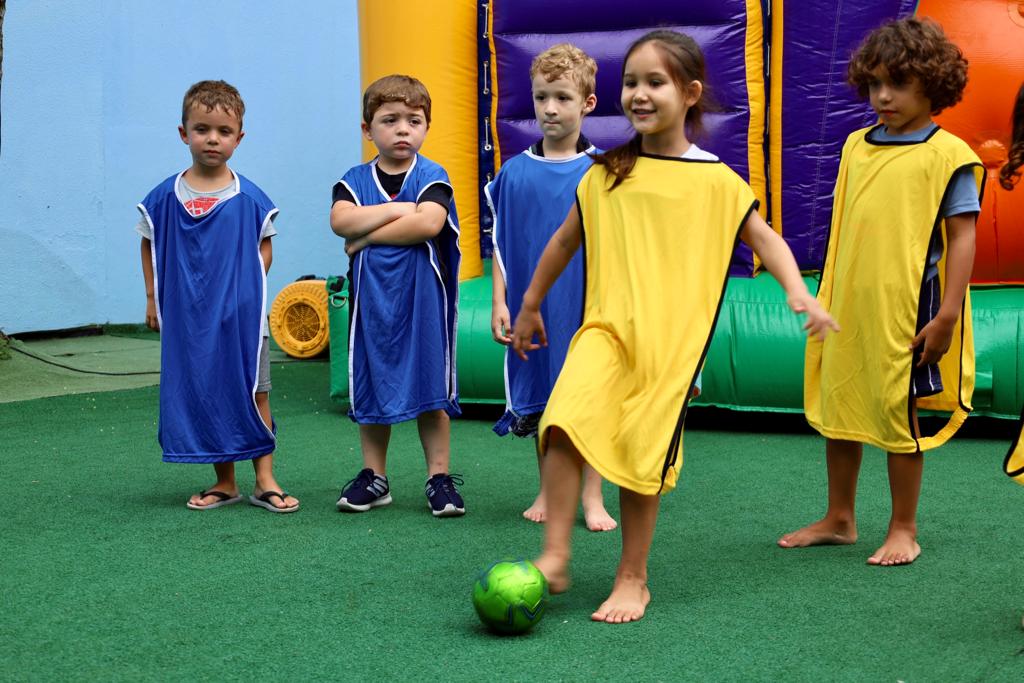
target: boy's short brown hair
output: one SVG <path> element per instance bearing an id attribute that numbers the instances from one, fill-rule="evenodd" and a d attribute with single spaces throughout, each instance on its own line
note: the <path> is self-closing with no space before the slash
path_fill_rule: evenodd
<path id="1" fill-rule="evenodd" d="M 569 43 L 562 43 L 553 46 L 536 56 L 531 64 L 530 73 L 531 81 L 539 74 L 549 82 L 568 76 L 576 85 L 585 99 L 596 92 L 596 79 L 597 65 L 594 59 L 581 49 Z"/>
<path id="2" fill-rule="evenodd" d="M 959 47 L 950 41 L 939 24 L 930 19 L 908 18 L 886 24 L 872 31 L 853 54 L 848 69 L 848 80 L 862 98 L 868 98 L 870 84 L 875 78 L 874 71 L 883 66 L 892 81 L 898 85 L 917 77 L 924 95 L 931 101 L 932 114 L 936 114 L 960 101 L 967 82 L 967 61 Z"/>
<path id="3" fill-rule="evenodd" d="M 204 106 L 209 113 L 218 107 L 238 118 L 240 130 L 245 110 L 245 106 L 238 90 L 223 80 L 205 80 L 193 84 L 186 93 L 183 100 L 182 113 L 182 125 L 187 127 L 187 120 L 190 109 L 194 106 Z"/>
<path id="4" fill-rule="evenodd" d="M 394 74 L 375 80 L 366 90 L 363 96 L 363 120 L 368 126 L 372 121 L 374 113 L 384 104 L 390 102 L 401 102 L 411 109 L 422 108 L 428 127 L 431 120 L 431 98 L 424 84 L 417 79 L 406 75 Z"/>

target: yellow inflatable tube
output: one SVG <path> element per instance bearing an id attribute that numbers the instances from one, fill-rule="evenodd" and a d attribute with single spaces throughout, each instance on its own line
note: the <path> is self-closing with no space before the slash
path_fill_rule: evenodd
<path id="1" fill-rule="evenodd" d="M 473 0 L 451 0 L 436 3 L 419 0 L 358 0 L 361 71 L 363 89 L 379 77 L 394 73 L 406 74 L 421 80 L 431 94 L 432 106 L 431 126 L 421 153 L 445 167 L 452 181 L 460 221 L 462 261 L 460 279 L 466 280 L 483 274 L 479 242 L 477 83 L 477 3 Z M 371 143 L 363 141 L 364 159 L 370 159 L 375 153 Z"/>

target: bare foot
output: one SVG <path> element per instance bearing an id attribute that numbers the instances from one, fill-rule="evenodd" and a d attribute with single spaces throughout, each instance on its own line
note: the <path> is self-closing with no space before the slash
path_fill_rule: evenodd
<path id="1" fill-rule="evenodd" d="M 583 502 L 583 507 L 585 520 L 588 530 L 596 532 L 609 531 L 616 529 L 618 525 L 615 519 L 611 517 L 604 507 L 602 499 L 593 503 Z"/>
<path id="2" fill-rule="evenodd" d="M 546 506 L 542 494 L 539 493 L 533 504 L 522 513 L 523 517 L 536 523 L 544 523 L 546 520 Z"/>
<path id="3" fill-rule="evenodd" d="M 610 595 L 591 616 L 591 620 L 609 623 L 623 623 L 636 621 L 644 616 L 645 610 L 650 601 L 650 594 L 645 581 L 638 577 L 617 577 Z"/>
<path id="4" fill-rule="evenodd" d="M 913 531 L 905 529 L 890 529 L 883 545 L 867 560 L 867 564 L 882 566 L 892 566 L 912 564 L 920 554 L 921 550 Z"/>
<path id="5" fill-rule="evenodd" d="M 836 522 L 831 521 L 826 518 L 783 536 L 777 542 L 780 547 L 786 548 L 805 547 L 817 545 L 833 545 L 854 544 L 857 539 L 856 527 L 854 523 Z"/>
<path id="6" fill-rule="evenodd" d="M 570 582 L 567 563 L 564 559 L 560 559 L 549 555 L 542 555 L 532 562 L 544 575 L 548 582 L 549 590 L 550 594 L 557 594 L 566 592 L 569 588 Z"/>

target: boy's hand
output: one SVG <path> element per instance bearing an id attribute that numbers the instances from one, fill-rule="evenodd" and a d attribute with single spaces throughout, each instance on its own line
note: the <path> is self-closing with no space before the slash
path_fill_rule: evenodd
<path id="1" fill-rule="evenodd" d="M 831 315 L 822 308 L 816 298 L 808 292 L 798 294 L 787 297 L 787 303 L 793 312 L 806 314 L 806 320 L 803 327 L 809 334 L 823 341 L 826 337 L 829 329 L 837 333 L 841 329 Z"/>
<path id="2" fill-rule="evenodd" d="M 160 331 L 159 321 L 156 308 L 155 299 L 152 297 L 147 297 L 146 314 L 146 326 L 155 331 Z"/>
<path id="3" fill-rule="evenodd" d="M 345 251 L 347 256 L 351 257 L 370 244 L 368 235 L 363 235 L 365 236 L 352 240 L 346 240 L 345 245 Z"/>
<path id="4" fill-rule="evenodd" d="M 502 301 L 494 301 L 492 304 L 491 329 L 493 339 L 500 344 L 507 346 L 512 343 L 510 313 L 506 304 Z"/>
<path id="5" fill-rule="evenodd" d="M 950 348 L 956 320 L 950 321 L 940 317 L 936 317 L 927 323 L 915 337 L 909 347 L 913 350 L 920 348 L 920 357 L 915 367 L 922 367 L 938 362 Z"/>
<path id="6" fill-rule="evenodd" d="M 531 308 L 524 305 L 517 316 L 512 333 L 512 345 L 515 352 L 522 360 L 527 361 L 526 352 L 535 350 L 548 345 L 543 320 L 538 308 Z M 536 335 L 539 343 L 532 342 L 535 335 Z"/>

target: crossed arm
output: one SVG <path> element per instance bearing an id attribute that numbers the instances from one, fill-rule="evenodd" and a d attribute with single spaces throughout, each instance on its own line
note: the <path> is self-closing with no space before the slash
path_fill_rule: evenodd
<path id="1" fill-rule="evenodd" d="M 419 204 L 408 202 L 392 202 L 371 206 L 359 206 L 350 201 L 338 200 L 332 207 L 330 217 L 331 229 L 338 235 L 346 239 L 345 252 L 350 256 L 371 244 L 382 244 L 402 246 L 425 242 L 440 233 L 447 218 L 447 209 L 436 202 L 426 201 Z"/>

